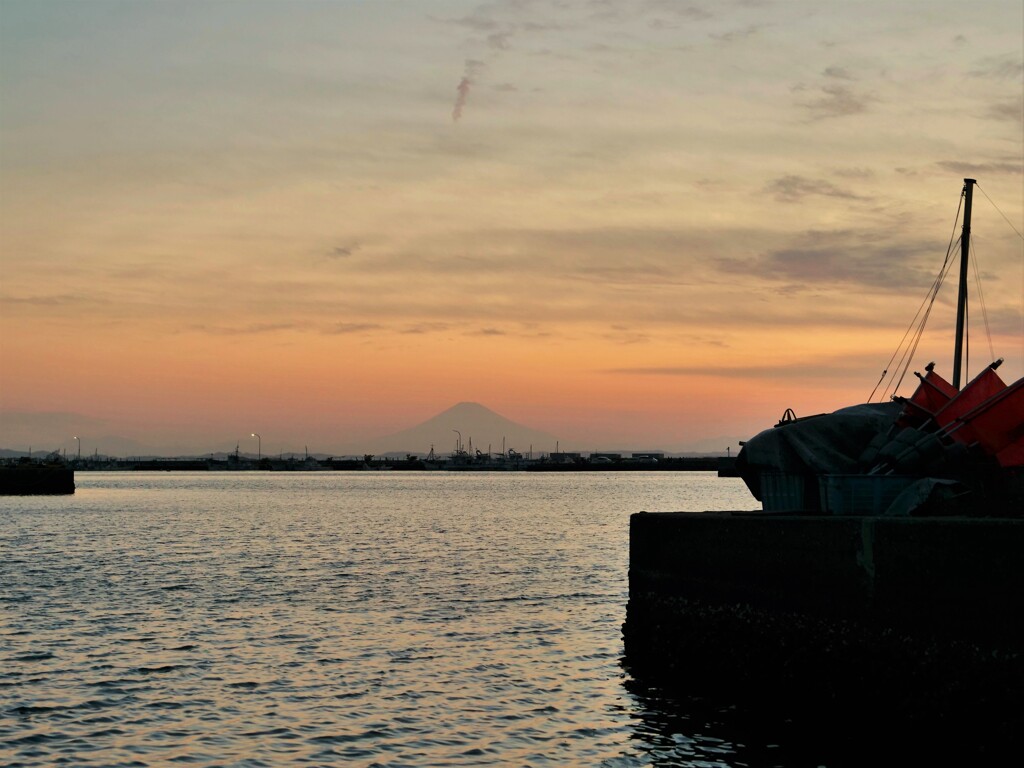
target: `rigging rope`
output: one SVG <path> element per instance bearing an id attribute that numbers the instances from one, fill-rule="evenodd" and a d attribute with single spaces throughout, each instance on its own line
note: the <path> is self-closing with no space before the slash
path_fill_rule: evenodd
<path id="1" fill-rule="evenodd" d="M 897 381 L 896 375 L 898 371 L 894 370 L 890 381 L 883 390 L 879 403 L 889 395 L 889 387 L 895 384 L 891 396 L 895 397 L 915 354 L 929 316 L 942 284 L 952 265 L 951 255 L 959 239 L 954 240 L 964 201 L 964 195 L 962 191 L 943 265 L 938 274 L 884 370 L 881 377 L 869 397 L 868 402 L 872 400 L 876 391 L 892 368 L 893 363 L 902 348 L 903 352 L 897 365 L 902 368 Z M 914 330 L 911 343 L 904 350 L 904 344 Z"/>
<path id="2" fill-rule="evenodd" d="M 892 397 L 895 397 L 911 364 L 923 335 L 926 324 L 942 284 L 953 265 L 953 261 L 949 259 L 949 255 L 947 252 L 947 262 L 936 281 L 934 290 L 928 303 L 927 309 L 922 319 L 914 338 L 913 346 L 907 350 L 904 356 L 905 362 L 898 380 L 892 393 Z M 955 242 L 960 243 L 959 239 Z"/>
<path id="3" fill-rule="evenodd" d="M 893 364 L 896 357 L 899 353 L 919 318 L 932 291 L 936 290 L 936 285 L 934 281 L 932 286 L 929 290 L 929 294 L 925 296 L 914 317 L 904 334 L 883 371 L 880 379 L 869 397 L 868 402 L 870 402 L 879 386 L 885 378 Z M 884 399 L 888 388 L 888 384 L 882 395 L 882 399 Z M 944 262 L 943 268 L 946 267 Z M 902 363 L 902 357 L 900 362 Z"/>
<path id="4" fill-rule="evenodd" d="M 879 402 L 885 400 L 892 386 L 891 398 L 895 398 L 913 360 L 938 293 L 954 262 L 953 256 L 956 246 L 961 243 L 961 238 L 955 238 L 966 194 L 962 192 L 945 258 L 937 276 L 931 286 L 871 393 L 867 402 L 872 402 L 878 389 L 885 383 Z M 969 256 L 972 264 L 992 361 L 996 359 L 990 325 L 981 285 L 980 274 L 973 242 L 972 241 Z M 970 337 L 968 315 L 969 308 L 965 306 L 964 321 L 964 369 L 969 369 Z M 981 187 L 975 181 L 975 185 L 1009 225 L 1020 239 L 1024 237 Z M 1022 261 L 1022 345 L 1024 345 L 1024 261 Z"/>
<path id="5" fill-rule="evenodd" d="M 905 350 L 904 345 L 907 341 L 908 336 L 917 328 L 915 335 L 919 335 L 927 318 L 932 303 L 946 274 L 948 273 L 949 251 L 947 251 L 947 256 L 942 268 L 919 307 L 911 323 L 889 361 L 883 374 L 883 378 L 891 368 L 896 357 L 903 351 L 897 366 L 903 366 L 910 346 L 917 346 L 912 342 Z M 895 369 L 892 378 L 883 391 L 880 401 L 884 400 L 888 394 L 889 389 L 896 377 Z"/>
<path id="6" fill-rule="evenodd" d="M 1020 335 L 1022 348 L 1022 360 L 1024 360 L 1024 249 L 1022 249 L 1022 253 L 1021 291 L 1021 298 L 1022 304 L 1020 309 L 1021 331 Z M 1008 218 L 980 186 L 976 181 L 975 185 L 982 193 L 993 207 L 1003 218 L 1019 238 L 1024 242 L 1024 237 Z"/>
<path id="7" fill-rule="evenodd" d="M 977 260 L 977 256 L 974 249 L 974 242 L 972 239 L 971 246 L 971 263 L 973 268 L 978 295 L 979 303 L 981 307 L 984 324 L 988 343 L 990 350 L 990 360 L 994 361 L 996 358 L 988 316 L 982 288 Z"/>
<path id="8" fill-rule="evenodd" d="M 1011 228 L 1017 234 L 1020 239 L 1024 240 L 1024 236 L 1020 233 L 1009 219 L 989 197 L 976 181 L 974 186 L 982 192 L 996 210 L 1004 219 Z"/>

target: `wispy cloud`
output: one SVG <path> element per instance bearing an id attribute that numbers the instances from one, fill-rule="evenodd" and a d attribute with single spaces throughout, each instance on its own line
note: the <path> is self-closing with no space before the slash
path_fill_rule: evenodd
<path id="1" fill-rule="evenodd" d="M 828 78 L 847 80 L 852 80 L 854 79 L 847 69 L 837 66 L 829 66 L 823 71 L 823 75 Z"/>
<path id="2" fill-rule="evenodd" d="M 995 102 L 990 105 L 987 111 L 987 115 L 996 120 L 1020 123 L 1024 122 L 1024 99 L 1019 98 Z"/>
<path id="3" fill-rule="evenodd" d="M 334 247 L 327 255 L 331 258 L 340 259 L 347 258 L 353 255 L 359 248 L 358 244 L 351 244 L 347 245 Z"/>
<path id="4" fill-rule="evenodd" d="M 857 195 L 838 187 L 829 181 L 821 179 L 811 179 L 796 175 L 788 175 L 771 181 L 766 187 L 766 191 L 782 202 L 797 202 L 811 195 L 851 199 L 860 199 Z"/>
<path id="5" fill-rule="evenodd" d="M 812 120 L 820 120 L 850 116 L 866 112 L 869 104 L 877 99 L 866 94 L 858 93 L 848 86 L 836 84 L 822 86 L 819 91 L 824 95 L 819 98 L 798 102 L 800 106 L 808 112 Z"/>
<path id="6" fill-rule="evenodd" d="M 754 24 L 721 33 L 710 34 L 711 38 L 723 43 L 732 43 L 754 37 L 764 28 L 763 25 Z"/>
<path id="7" fill-rule="evenodd" d="M 875 173 L 871 168 L 861 167 L 851 167 L 849 168 L 837 168 L 832 171 L 835 175 L 844 178 L 863 180 L 869 180 L 875 178 Z"/>
<path id="8" fill-rule="evenodd" d="M 363 333 L 380 330 L 382 326 L 376 323 L 367 323 L 339 322 L 326 329 L 326 333 L 333 335 L 342 335 Z"/>
<path id="9" fill-rule="evenodd" d="M 603 338 L 613 343 L 625 345 L 631 345 L 642 344 L 650 341 L 651 337 L 650 333 L 626 326 L 620 325 L 613 325 L 608 333 L 603 334 Z"/>
<path id="10" fill-rule="evenodd" d="M 295 330 L 297 326 L 291 323 L 257 323 L 244 326 L 234 327 L 223 326 L 191 325 L 188 330 L 220 336 L 271 334 L 283 331 Z"/>
<path id="11" fill-rule="evenodd" d="M 1001 80 L 1014 80 L 1019 81 L 1024 73 L 1024 61 L 1014 55 L 1003 55 L 982 59 L 968 74 L 973 77 L 978 78 Z"/>
<path id="12" fill-rule="evenodd" d="M 988 329 L 995 334 L 1001 334 L 1013 339 L 1019 340 L 1024 334 L 1024 311 L 1020 306 L 1014 307 L 991 308 L 987 310 L 987 319 Z"/>
<path id="13" fill-rule="evenodd" d="M 1003 161 L 986 163 L 967 163 L 959 161 L 937 161 L 936 166 L 942 170 L 967 177 L 974 176 L 982 176 L 1000 174 L 1007 174 L 1020 175 L 1023 169 L 1019 160 L 1009 158 Z"/>
<path id="14" fill-rule="evenodd" d="M 821 380 L 844 380 L 852 374 L 859 375 L 867 368 L 872 368 L 880 362 L 875 355 L 850 355 L 822 356 L 802 362 L 777 365 L 698 366 L 688 365 L 652 367 L 627 367 L 607 369 L 605 373 L 616 375 L 637 375 L 690 378 L 697 377 L 707 377 L 727 379 L 778 380 L 806 379 Z"/>
<path id="15" fill-rule="evenodd" d="M 506 31 L 491 33 L 487 38 L 487 43 L 491 48 L 499 50 L 506 50 L 509 46 L 509 41 L 512 36 L 512 32 L 507 30 Z"/>
<path id="16" fill-rule="evenodd" d="M 660 20 L 670 19 L 680 21 L 699 21 L 712 18 L 713 14 L 705 8 L 697 4 L 680 2 L 673 0 L 639 0 L 639 2 L 621 2 L 621 0 L 587 0 L 585 6 L 589 12 L 589 20 L 620 23 L 636 20 Z"/>
<path id="17" fill-rule="evenodd" d="M 493 18 L 484 15 L 483 8 L 477 8 L 472 13 L 465 16 L 457 18 L 451 18 L 429 17 L 431 20 L 463 27 L 478 32 L 489 32 L 499 27 L 499 22 Z"/>
<path id="18" fill-rule="evenodd" d="M 410 335 L 423 335 L 433 333 L 446 332 L 452 327 L 449 323 L 438 322 L 434 323 L 418 323 L 399 330 L 399 334 Z"/>
<path id="19" fill-rule="evenodd" d="M 47 307 L 54 307 L 76 305 L 88 302 L 95 303 L 95 299 L 85 299 L 85 297 L 69 294 L 64 294 L 60 295 L 22 296 L 14 296 L 6 295 L 0 296 L 0 305 L 21 305 Z"/>
<path id="20" fill-rule="evenodd" d="M 935 276 L 918 264 L 922 255 L 934 256 L 928 244 L 883 239 L 875 232 L 848 231 L 810 231 L 798 238 L 791 246 L 773 249 L 745 259 L 724 259 L 716 262 L 717 268 L 726 272 L 750 274 L 803 286 L 818 285 L 853 284 L 889 291 L 897 291 L 914 288 L 924 291 Z"/>

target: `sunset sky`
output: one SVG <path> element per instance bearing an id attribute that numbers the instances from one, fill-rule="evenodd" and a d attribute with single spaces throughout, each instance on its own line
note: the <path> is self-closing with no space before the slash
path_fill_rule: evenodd
<path id="1" fill-rule="evenodd" d="M 1024 5 L 1018 0 L 825 1 L 517 0 L 141 2 L 0 0 L 0 448 L 73 449 L 117 453 L 142 445 L 168 453 L 255 449 L 249 433 L 260 432 L 263 452 L 335 452 L 418 423 L 461 401 L 476 401 L 517 422 L 558 436 L 562 450 L 723 448 L 772 425 L 788 407 L 805 416 L 867 400 L 940 268 L 953 231 L 964 176 L 977 178 L 972 234 L 986 310 L 972 302 L 970 374 L 1000 355 L 1006 382 L 1024 375 L 1024 72 Z M 910 370 L 932 361 L 951 377 L 955 280 L 948 280 Z"/>

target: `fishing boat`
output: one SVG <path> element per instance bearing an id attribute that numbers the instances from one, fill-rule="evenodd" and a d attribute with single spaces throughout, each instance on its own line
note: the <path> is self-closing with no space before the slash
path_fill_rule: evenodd
<path id="1" fill-rule="evenodd" d="M 745 443 L 736 459 L 736 471 L 765 511 L 860 515 L 917 515 L 1024 516 L 1024 377 L 1008 385 L 997 374 L 1003 359 L 994 360 L 964 386 L 968 272 L 973 192 L 977 180 L 966 178 L 961 195 L 963 216 L 955 340 L 951 381 L 937 373 L 933 362 L 926 366 L 911 397 L 892 396 L 888 402 L 870 402 L 804 418 L 787 409 L 778 423 Z M 920 322 L 901 363 L 905 374 L 929 313 L 919 311 Z M 950 267 L 953 243 L 926 301 L 929 310 Z M 887 366 L 879 383 L 890 373 Z"/>
<path id="2" fill-rule="evenodd" d="M 887 384 L 879 400 L 801 419 L 788 409 L 778 423 L 747 441 L 737 457 L 736 469 L 763 509 L 728 512 L 633 513 L 630 518 L 629 595 L 623 632 L 625 664 L 634 678 L 657 688 L 741 703 L 755 713 L 807 724 L 830 744 L 842 744 L 851 764 L 876 764 L 878 754 L 856 755 L 866 731 L 908 747 L 907 762 L 973 766 L 1019 751 L 1024 733 L 1024 631 L 1020 601 L 1024 590 L 1024 496 L 1021 492 L 1024 401 L 1021 380 L 1006 386 L 994 361 L 962 387 L 966 281 L 965 267 L 961 273 L 954 372 L 949 382 L 929 363 L 910 397 L 889 396 Z M 972 181 L 967 179 L 961 257 L 967 259 Z M 958 733 L 968 736 L 959 746 L 949 736 Z"/>

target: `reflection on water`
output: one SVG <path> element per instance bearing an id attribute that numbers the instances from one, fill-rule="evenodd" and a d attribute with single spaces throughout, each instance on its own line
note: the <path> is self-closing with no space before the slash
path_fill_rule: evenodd
<path id="1" fill-rule="evenodd" d="M 716 705 L 697 696 L 685 697 L 668 693 L 653 686 L 647 687 L 635 680 L 628 679 L 623 683 L 633 696 L 635 710 L 634 733 L 635 744 L 649 764 L 657 766 L 738 766 L 742 765 L 777 766 L 792 765 L 793 744 L 783 753 L 770 733 L 766 733 L 762 722 L 749 716 L 735 705 Z"/>
<path id="2" fill-rule="evenodd" d="M 941 718 L 923 723 L 911 712 L 894 712 L 890 702 L 859 700 L 855 702 L 803 701 L 796 705 L 784 691 L 715 691 L 703 696 L 680 691 L 671 692 L 627 676 L 622 683 L 632 696 L 633 748 L 643 756 L 629 764 L 663 766 L 751 766 L 857 768 L 864 766 L 947 766 L 1010 765 L 1020 761 L 1007 755 L 1019 755 L 1022 733 L 1003 731 L 1003 723 L 978 722 L 970 718 Z M 1019 700 L 1017 714 L 1007 720 L 1019 721 Z"/>
<path id="3" fill-rule="evenodd" d="M 74 497 L 3 498 L 0 508 L 0 763 L 7 765 L 143 766 L 187 763 L 265 766 L 342 764 L 357 766 L 528 765 L 685 766 L 795 765 L 801 739 L 780 725 L 746 717 L 734 706 L 674 698 L 633 680 L 620 664 L 628 578 L 628 514 L 641 510 L 753 508 L 742 482 L 702 473 L 448 475 L 441 473 L 194 474 L 80 473 Z"/>
<path id="4" fill-rule="evenodd" d="M 623 686 L 632 694 L 634 705 L 634 745 L 644 756 L 639 764 L 659 766 L 750 766 L 788 768 L 796 766 L 854 766 L 887 764 L 885 756 L 896 756 L 897 750 L 874 738 L 864 720 L 855 716 L 846 727 L 836 727 L 835 723 L 807 722 L 765 702 L 770 696 L 723 695 L 707 696 L 665 690 L 653 684 L 627 677 Z"/>

